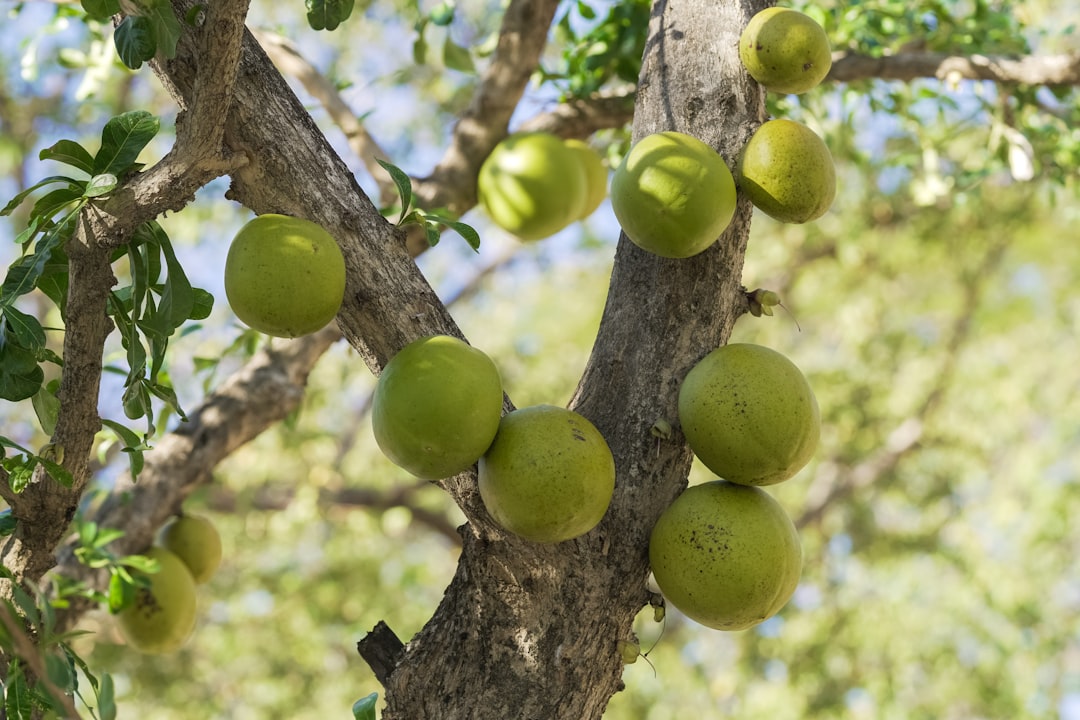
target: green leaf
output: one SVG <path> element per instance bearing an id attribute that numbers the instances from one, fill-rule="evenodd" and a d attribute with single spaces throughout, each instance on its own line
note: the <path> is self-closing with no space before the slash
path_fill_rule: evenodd
<path id="1" fill-rule="evenodd" d="M 109 20 L 111 16 L 120 13 L 121 10 L 119 0 L 82 0 L 81 4 L 84 10 L 91 19 L 102 22 Z"/>
<path id="2" fill-rule="evenodd" d="M 10 305 L 1 305 L 3 316 L 19 345 L 31 352 L 35 352 L 44 346 L 46 342 L 44 330 L 36 318 L 22 312 Z"/>
<path id="3" fill-rule="evenodd" d="M 378 697 L 378 693 L 374 692 L 354 702 L 352 709 L 354 720 L 375 720 L 376 716 L 376 705 Z"/>
<path id="4" fill-rule="evenodd" d="M 44 380 L 44 371 L 39 367 L 35 354 L 14 343 L 8 342 L 0 346 L 0 399 L 18 402 L 33 397 L 39 390 Z"/>
<path id="5" fill-rule="evenodd" d="M 99 197 L 107 194 L 113 191 L 118 185 L 118 178 L 113 173 L 104 173 L 95 176 L 90 180 L 85 189 L 82 196 L 88 198 Z"/>
<path id="6" fill-rule="evenodd" d="M 43 219 L 51 218 L 69 205 L 83 198 L 85 191 L 82 183 L 76 183 L 66 187 L 54 189 L 37 200 L 32 209 L 32 216 Z M 73 208 L 70 212 L 74 212 L 77 208 Z"/>
<path id="7" fill-rule="evenodd" d="M 100 686 L 97 690 L 97 696 L 99 720 L 116 720 L 117 714 L 117 709 L 115 701 L 115 696 L 114 683 L 111 675 L 107 673 L 103 673 L 100 682 Z"/>
<path id="8" fill-rule="evenodd" d="M 68 660 L 52 652 L 45 654 L 46 674 L 56 687 L 62 691 L 67 691 L 71 690 L 73 683 L 74 675 L 71 671 L 71 666 Z"/>
<path id="9" fill-rule="evenodd" d="M 8 482 L 13 492 L 17 494 L 22 492 L 29 484 L 32 478 L 33 470 L 37 463 L 36 457 L 32 455 L 27 455 L 16 458 L 6 459 L 0 463 L 8 473 Z"/>
<path id="10" fill-rule="evenodd" d="M 32 397 L 32 404 L 43 432 L 48 436 L 52 436 L 58 419 L 60 404 L 56 394 L 58 382 L 54 380 L 49 383 L 41 386 L 37 393 Z"/>
<path id="11" fill-rule="evenodd" d="M 143 63 L 152 59 L 157 51 L 157 43 L 154 33 L 153 23 L 148 17 L 128 15 L 114 29 L 114 42 L 119 56 L 124 65 L 133 70 L 139 69 Z"/>
<path id="12" fill-rule="evenodd" d="M 65 176 L 54 175 L 44 178 L 25 190 L 17 194 L 0 212 L 0 216 L 9 215 L 30 195 L 39 189 L 50 184 L 59 183 L 64 183 L 70 185 L 79 185 L 78 181 Z"/>
<path id="13" fill-rule="evenodd" d="M 65 139 L 61 139 L 49 147 L 42 150 L 39 154 L 39 160 L 52 160 L 66 164 L 82 171 L 89 175 L 93 173 L 93 156 L 77 142 Z"/>
<path id="14" fill-rule="evenodd" d="M 140 110 L 127 112 L 110 119 L 103 128 L 100 148 L 95 158 L 93 175 L 110 173 L 121 177 L 133 167 L 138 156 L 146 146 L 156 135 L 160 128 L 160 120 L 150 112 Z"/>
<path id="15" fill-rule="evenodd" d="M 169 237 L 157 223 L 153 223 L 156 227 L 161 250 L 166 262 L 167 274 L 159 311 L 165 314 L 172 329 L 177 328 L 190 318 L 194 307 L 195 299 L 193 289 L 180 263 L 177 258 Z"/>
<path id="16" fill-rule="evenodd" d="M 396 224 L 400 225 L 405 217 L 412 203 L 412 189 L 411 180 L 407 174 L 399 168 L 391 163 L 378 158 L 376 158 L 378 163 L 389 173 L 395 185 L 401 199 L 402 211 Z"/>
<path id="17" fill-rule="evenodd" d="M 198 288 L 192 288 L 193 298 L 192 308 L 189 315 L 189 319 L 194 320 L 201 320 L 207 318 L 211 314 L 214 304 L 214 296 L 209 292 L 204 289 Z"/>
<path id="18" fill-rule="evenodd" d="M 176 48 L 181 32 L 181 27 L 171 3 L 167 0 L 154 0 L 146 16 L 150 22 L 154 36 L 157 49 L 165 58 L 170 59 L 174 58 L 176 54 Z"/>
<path id="19" fill-rule="evenodd" d="M 108 596 L 108 608 L 110 613 L 117 614 L 133 603 L 136 595 L 136 587 L 125 579 L 119 572 L 112 572 L 109 579 L 107 598 Z"/>
<path id="20" fill-rule="evenodd" d="M 149 449 L 137 434 L 125 426 L 112 420 L 102 419 L 102 425 L 113 431 L 124 444 L 123 451 L 129 454 L 129 462 L 130 470 L 133 481 L 137 478 L 144 465 L 143 450 Z"/>
<path id="21" fill-rule="evenodd" d="M 443 61 L 446 67 L 457 71 L 470 73 L 475 71 L 475 67 L 469 50 L 458 44 L 452 41 L 447 37 L 444 42 L 443 47 Z"/>
<path id="22" fill-rule="evenodd" d="M 57 462 L 39 455 L 37 459 L 46 470 L 53 480 L 65 487 L 70 489 L 73 485 L 73 477 L 71 473 Z"/>
<path id="23" fill-rule="evenodd" d="M 333 31 L 351 15 L 354 5 L 354 0 L 305 0 L 307 11 L 307 17 L 310 27 L 315 30 L 324 30 Z"/>
<path id="24" fill-rule="evenodd" d="M 481 241 L 479 235 L 476 230 L 469 225 L 459 221 L 455 221 L 443 220 L 444 223 L 464 238 L 468 244 L 474 251 L 479 252 L 479 249 Z"/>
<path id="25" fill-rule="evenodd" d="M 7 720 L 31 720 L 33 711 L 33 705 L 30 692 L 21 662 L 15 661 L 10 665 L 5 684 L 5 701 L 4 706 Z"/>

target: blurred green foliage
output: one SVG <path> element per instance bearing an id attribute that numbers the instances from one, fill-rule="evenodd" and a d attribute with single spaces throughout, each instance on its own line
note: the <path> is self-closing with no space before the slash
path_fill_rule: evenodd
<path id="1" fill-rule="evenodd" d="M 784 352 L 808 373 L 823 411 L 823 441 L 817 459 L 796 478 L 772 490 L 800 526 L 807 566 L 795 600 L 777 617 L 753 630 L 727 635 L 699 628 L 670 608 L 662 627 L 645 608 L 636 628 L 649 661 L 629 664 L 607 714 L 614 720 L 681 718 L 1069 718 L 1060 708 L 1080 702 L 1080 532 L 1071 518 L 1080 508 L 1080 366 L 1075 362 L 1080 325 L 1077 167 L 1080 162 L 1080 105 L 1076 91 L 925 81 L 907 84 L 864 81 L 770 101 L 770 111 L 805 121 L 825 137 L 837 160 L 840 194 L 832 212 L 809 226 L 786 226 L 755 216 L 744 274 L 745 285 L 778 291 L 789 313 L 739 320 L 733 340 L 761 342 Z M 365 411 L 374 381 L 355 354 L 340 344 L 319 363 L 302 410 L 231 457 L 189 504 L 214 519 L 226 544 L 224 568 L 200 592 L 200 625 L 191 643 L 175 656 L 149 659 L 126 650 L 106 613 L 89 616 L 74 646 L 94 670 L 112 678 L 121 716 L 187 720 L 345 717 L 357 698 L 380 689 L 354 645 L 380 619 L 406 640 L 430 617 L 454 571 L 459 514 L 444 495 L 389 464 L 374 445 Z M 601 313 L 617 228 L 606 204 L 588 222 L 542 244 L 520 247 L 473 212 L 466 218 L 484 237 L 479 255 L 460 243 L 440 243 L 420 264 L 446 299 L 464 291 L 452 310 L 470 340 L 493 356 L 517 405 L 567 402 L 585 364 Z M 415 44 L 460 47 L 480 66 L 489 51 L 498 5 L 484 1 L 454 3 L 359 2 L 343 33 L 318 33 L 305 26 L 299 5 L 255 1 L 250 24 L 276 28 L 307 49 L 403 170 L 424 173 L 439 155 L 444 132 L 476 82 L 459 52 L 451 65 L 427 50 L 416 64 Z M 76 23 L 69 8 L 28 5 L 12 27 L 19 40 L 0 51 L 0 197 L 9 198 L 43 174 L 36 154 L 59 136 L 92 142 L 107 117 L 135 106 L 169 117 L 173 110 L 149 75 L 121 72 L 105 27 Z M 1076 36 L 1062 31 L 1077 14 L 1076 3 L 879 2 L 799 4 L 823 21 L 837 48 L 882 55 L 910 47 L 962 53 L 1058 52 L 1078 48 Z M 635 77 L 647 4 L 566 3 L 540 78 L 521 106 L 524 118 L 558 98 L 617 87 Z M 184 408 L 194 406 L 262 340 L 242 332 L 221 301 L 198 326 L 176 336 L 167 370 Z M 193 284 L 218 294 L 225 245 L 247 213 L 220 200 L 225 186 L 216 182 L 185 212 L 161 219 Z M 0 433 L 32 449 L 45 442 L 29 405 L 3 404 Z M 99 483 L 106 488 L 127 465 L 103 434 Z M 367 188 L 371 182 L 317 105 L 311 109 Z M 49 328 L 61 325 L 47 304 L 30 296 L 18 306 Z M 102 414 L 119 416 L 123 387 L 106 381 Z M 168 120 L 147 154 L 159 157 L 168 148 Z M 125 357 L 118 341 L 107 349 L 106 363 Z M 20 232 L 17 219 L 0 230 L 5 239 Z M 16 254 L 9 244 L 0 250 L 5 266 Z M 156 422 L 162 429 L 177 420 L 166 412 Z M 696 466 L 691 482 L 710 479 Z"/>

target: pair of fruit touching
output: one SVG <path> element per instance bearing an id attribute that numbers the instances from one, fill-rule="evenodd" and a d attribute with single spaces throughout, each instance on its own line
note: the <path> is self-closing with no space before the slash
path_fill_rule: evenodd
<path id="1" fill-rule="evenodd" d="M 503 140 L 493 149 L 480 168 L 477 183 L 478 201 L 495 224 L 524 241 L 534 241 L 547 237 L 592 214 L 607 195 L 607 171 L 599 154 L 584 142 L 574 139 L 565 140 L 546 132 L 524 132 L 513 134 Z"/>
<path id="2" fill-rule="evenodd" d="M 292 338 L 313 333 L 328 324 L 336 315 L 343 301 L 346 275 L 344 258 L 335 239 L 319 225 L 305 219 L 277 214 L 265 214 L 256 217 L 243 226 L 231 243 L 225 263 L 224 286 L 230 307 L 239 319 L 253 329 L 272 336 Z"/>
<path id="3" fill-rule="evenodd" d="M 151 574 L 134 573 L 146 584 L 137 588 L 132 601 L 117 614 L 118 625 L 127 642 L 138 651 L 149 654 L 163 654 L 175 652 L 186 642 L 194 629 L 196 617 L 196 586 L 208 582 L 220 565 L 222 554 L 221 538 L 214 526 L 207 518 L 191 515 L 179 515 L 162 529 L 157 543 L 144 554 L 158 563 L 158 571 Z"/>
<path id="4" fill-rule="evenodd" d="M 380 449 L 394 463 L 418 477 L 434 480 L 449 477 L 478 464 L 479 492 L 488 512 L 501 527 L 530 541 L 550 543 L 571 539 L 591 530 L 604 516 L 614 490 L 614 461 L 604 438 L 586 418 L 568 409 L 547 405 L 530 406 L 502 415 L 503 391 L 497 367 L 485 353 L 452 336 L 438 335 L 420 338 L 403 347 L 386 365 L 377 382 L 372 405 L 373 434 Z"/>
<path id="5" fill-rule="evenodd" d="M 636 143 L 613 174 L 611 185 L 612 208 L 625 234 L 638 246 L 662 257 L 686 259 L 710 247 L 732 220 L 736 203 L 736 185 L 758 209 L 785 223 L 804 223 L 818 218 L 828 210 L 835 196 L 835 170 L 830 151 L 818 135 L 805 125 L 784 118 L 765 122 L 746 143 L 739 155 L 735 176 L 715 150 L 697 138 L 673 130 L 648 135 Z M 820 25 L 801 12 L 771 7 L 755 15 L 740 37 L 740 56 L 749 73 L 769 91 L 800 94 L 819 84 L 831 67 L 830 43 Z"/>
<path id="6" fill-rule="evenodd" d="M 820 413 L 813 392 L 801 371 L 784 355 L 758 344 L 728 344 L 709 353 L 690 370 L 679 389 L 678 408 L 680 425 L 690 447 L 700 461 L 720 479 L 687 488 L 661 515 L 651 533 L 649 552 L 654 578 L 666 598 L 687 616 L 708 627 L 724 630 L 746 629 L 774 615 L 789 601 L 798 583 L 802 566 L 801 548 L 794 525 L 779 503 L 760 487 L 785 481 L 804 467 L 816 450 L 820 434 Z"/>

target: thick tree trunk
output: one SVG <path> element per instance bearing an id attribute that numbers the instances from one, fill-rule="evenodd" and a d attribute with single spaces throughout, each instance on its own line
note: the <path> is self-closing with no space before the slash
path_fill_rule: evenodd
<path id="1" fill-rule="evenodd" d="M 545 547 L 508 537 L 475 520 L 463 529 L 464 545 L 458 571 L 433 619 L 407 646 L 395 669 L 386 678 L 387 720 L 483 718 L 576 719 L 600 717 L 612 694 L 621 688 L 622 665 L 617 643 L 632 638 L 632 620 L 648 601 L 647 536 L 656 517 L 683 488 L 692 458 L 679 432 L 662 443 L 650 432 L 657 419 L 677 425 L 675 408 L 679 381 L 699 357 L 727 340 L 735 320 L 747 307 L 739 282 L 752 212 L 749 203 L 741 199 L 734 223 L 711 250 L 688 260 L 666 260 L 645 253 L 622 237 L 618 248 L 609 297 L 594 350 L 572 405 L 601 429 L 616 456 L 618 480 L 614 502 L 601 526 L 581 539 Z M 737 55 L 738 33 L 760 3 L 662 0 L 654 7 L 635 113 L 634 137 L 671 128 L 697 136 L 716 147 L 731 164 L 750 133 L 764 118 L 763 96 L 742 70 Z"/>

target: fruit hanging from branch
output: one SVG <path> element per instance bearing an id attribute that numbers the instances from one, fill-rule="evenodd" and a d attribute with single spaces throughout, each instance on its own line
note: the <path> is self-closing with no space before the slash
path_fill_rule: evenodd
<path id="1" fill-rule="evenodd" d="M 760 126 L 744 147 L 739 158 L 737 169 L 739 187 L 756 207 L 777 220 L 787 223 L 803 223 L 814 220 L 825 214 L 832 204 L 836 191 L 835 169 L 831 153 L 822 139 L 806 125 L 782 118 L 769 121 Z"/>
<path id="2" fill-rule="evenodd" d="M 825 78 L 831 67 L 831 49 L 829 40 L 823 28 L 814 20 L 804 13 L 788 8 L 771 7 L 758 12 L 749 22 L 740 37 L 739 48 L 740 59 L 750 75 L 768 91 L 783 94 L 801 94 L 813 89 Z"/>
<path id="3" fill-rule="evenodd" d="M 149 654 L 165 654 L 177 651 L 186 641 L 194 629 L 196 618 L 196 584 L 189 570 L 182 560 L 173 553 L 155 545 L 144 554 L 158 563 L 159 569 L 156 573 L 143 575 L 148 581 L 148 586 L 137 588 L 133 602 L 118 613 L 117 619 L 120 630 L 129 645 L 141 652 Z"/>

